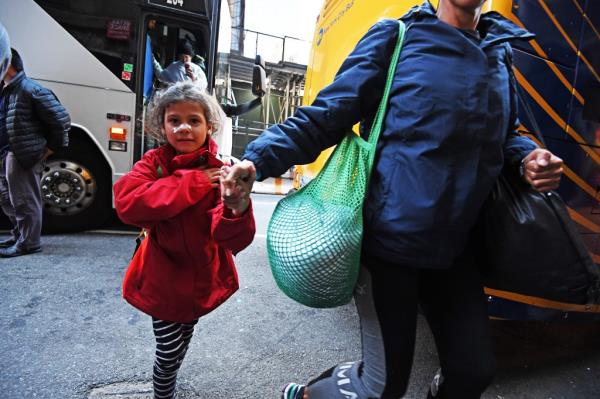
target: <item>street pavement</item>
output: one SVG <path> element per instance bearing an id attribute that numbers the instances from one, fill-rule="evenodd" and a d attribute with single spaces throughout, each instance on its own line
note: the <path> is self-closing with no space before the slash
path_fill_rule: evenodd
<path id="1" fill-rule="evenodd" d="M 134 247 L 134 236 L 120 228 L 118 232 L 103 232 L 43 236 L 44 252 L 12 259 L 0 259 L 0 398 L 112 398 L 149 398 L 154 345 L 150 318 L 127 304 L 121 297 L 121 281 Z M 279 387 L 290 380 L 302 382 L 339 362 L 360 358 L 360 343 L 356 313 L 352 304 L 335 309 L 321 310 L 307 308 L 288 299 L 275 287 L 266 258 L 266 223 L 279 196 L 253 195 L 258 231 L 253 244 L 236 257 L 241 289 L 221 307 L 200 320 L 179 376 L 179 399 L 277 399 Z M 494 322 L 494 337 L 499 359 L 499 375 L 484 395 L 483 399 L 561 399 L 600 398 L 600 325 L 588 325 L 509 322 Z M 410 385 L 406 398 L 425 399 L 428 383 L 438 367 L 434 344 L 423 320 L 419 319 L 418 339 Z"/>

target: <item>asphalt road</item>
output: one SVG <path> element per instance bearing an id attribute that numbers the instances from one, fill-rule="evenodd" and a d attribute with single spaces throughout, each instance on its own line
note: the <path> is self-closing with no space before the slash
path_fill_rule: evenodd
<path id="1" fill-rule="evenodd" d="M 149 388 L 154 349 L 150 318 L 125 303 L 121 296 L 121 280 L 134 246 L 134 236 L 123 232 L 123 227 L 115 226 L 120 233 L 89 233 L 44 236 L 44 253 L 10 259 L 0 259 L 0 398 L 51 398 L 126 397 L 114 394 L 98 395 L 99 388 L 121 387 L 120 383 Z M 239 292 L 214 312 L 201 319 L 180 374 L 180 398 L 209 399 L 278 398 L 278 388 L 287 381 L 303 381 L 340 361 L 357 359 L 360 355 L 357 317 L 352 305 L 330 310 L 315 310 L 297 304 L 286 298 L 274 285 L 266 259 L 265 240 L 266 223 L 278 197 L 255 195 L 255 204 L 258 232 L 253 244 L 236 257 L 241 284 Z M 600 398 L 600 325 L 494 322 L 494 337 L 500 364 L 499 375 L 482 398 L 487 399 L 531 398 L 574 399 Z M 425 398 L 427 386 L 438 365 L 434 345 L 425 324 L 420 320 L 413 372 L 407 398 Z M 132 391 L 130 398 L 145 397 Z"/>

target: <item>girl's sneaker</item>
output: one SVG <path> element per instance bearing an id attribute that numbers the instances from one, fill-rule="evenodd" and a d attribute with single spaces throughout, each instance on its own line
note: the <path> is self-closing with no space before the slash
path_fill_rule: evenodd
<path id="1" fill-rule="evenodd" d="M 303 399 L 306 386 L 294 383 L 289 383 L 282 388 L 282 394 L 280 399 Z"/>

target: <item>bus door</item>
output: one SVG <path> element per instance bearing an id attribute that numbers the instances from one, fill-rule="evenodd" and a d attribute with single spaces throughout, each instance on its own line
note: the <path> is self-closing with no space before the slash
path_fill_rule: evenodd
<path id="1" fill-rule="evenodd" d="M 135 143 L 134 161 L 138 161 L 145 152 L 162 144 L 161 138 L 151 131 L 145 122 L 148 110 L 155 93 L 174 82 L 170 74 L 160 74 L 161 71 L 166 69 L 173 63 L 178 62 L 182 46 L 193 51 L 191 62 L 196 64 L 203 72 L 208 82 L 212 81 L 212 70 L 210 62 L 214 57 L 211 56 L 211 33 L 209 20 L 205 18 L 177 15 L 173 15 L 169 13 L 145 12 L 142 16 L 142 31 L 139 51 L 142 56 L 138 59 L 138 67 L 141 72 L 138 76 L 138 96 L 136 106 L 138 116 L 136 126 L 137 133 Z M 207 87 L 210 92 L 210 82 Z"/>

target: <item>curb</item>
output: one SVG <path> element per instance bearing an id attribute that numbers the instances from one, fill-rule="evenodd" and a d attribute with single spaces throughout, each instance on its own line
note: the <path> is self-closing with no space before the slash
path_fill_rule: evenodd
<path id="1" fill-rule="evenodd" d="M 291 179 L 278 177 L 276 178 L 268 178 L 261 182 L 256 182 L 254 183 L 252 192 L 260 194 L 269 194 L 284 195 L 288 193 L 293 187 L 293 183 Z"/>

